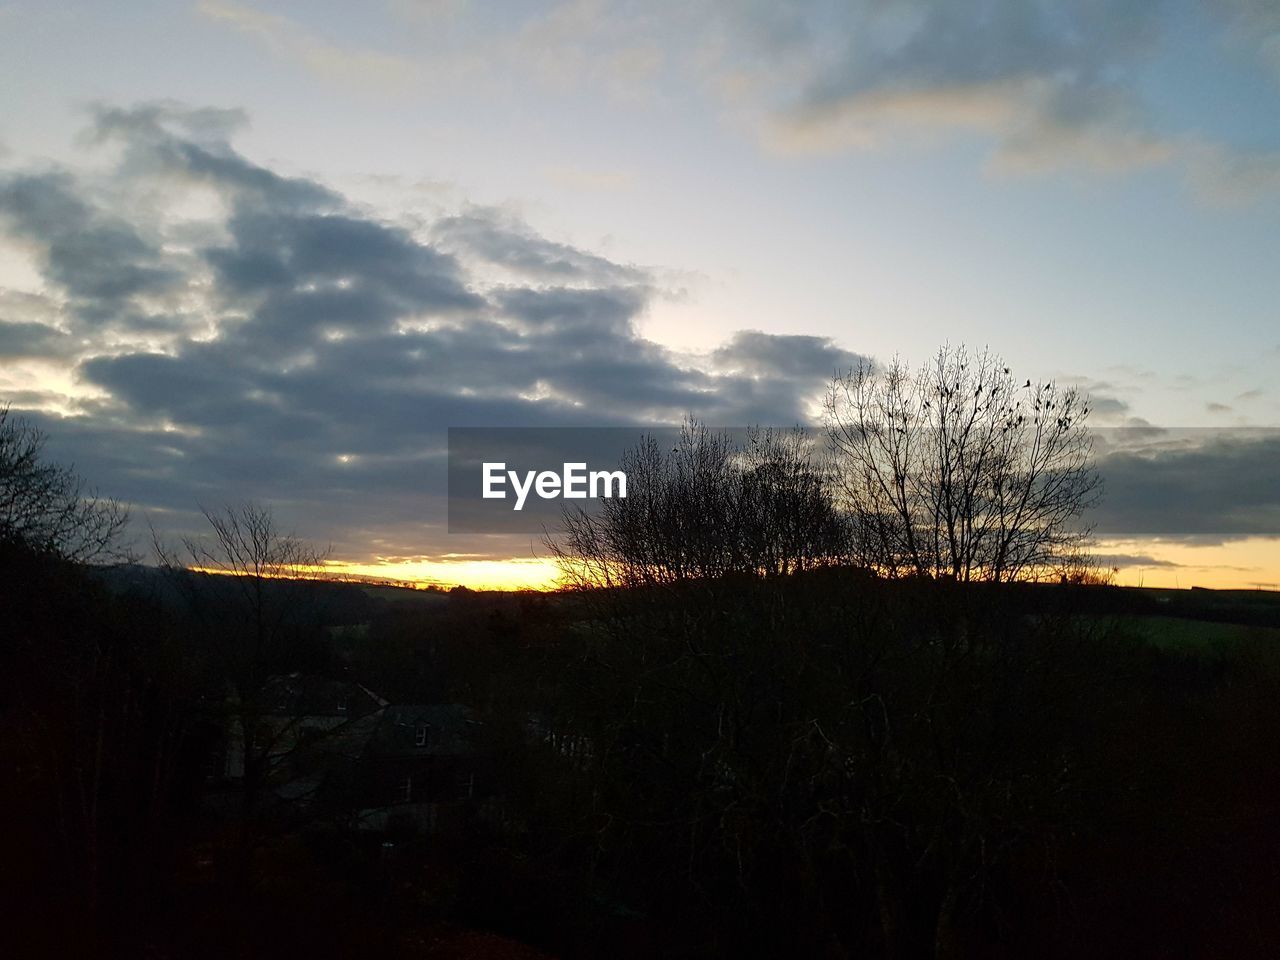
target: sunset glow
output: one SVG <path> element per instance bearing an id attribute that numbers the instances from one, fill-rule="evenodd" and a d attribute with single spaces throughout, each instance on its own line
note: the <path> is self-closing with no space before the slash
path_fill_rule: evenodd
<path id="1" fill-rule="evenodd" d="M 475 559 L 373 562 L 330 561 L 324 568 L 325 573 L 341 576 L 352 576 L 391 581 L 421 589 L 430 586 L 446 589 L 456 586 L 463 586 L 475 590 L 547 590 L 556 588 L 557 569 L 553 561 L 546 559 L 512 559 Z"/>
<path id="2" fill-rule="evenodd" d="M 1142 555 L 1150 559 L 1122 562 L 1115 581 L 1120 585 L 1168 588 L 1255 589 L 1280 590 L 1280 544 L 1272 538 L 1252 537 L 1220 543 L 1205 544 L 1143 540 L 1109 540 L 1098 544 L 1099 554 Z"/>

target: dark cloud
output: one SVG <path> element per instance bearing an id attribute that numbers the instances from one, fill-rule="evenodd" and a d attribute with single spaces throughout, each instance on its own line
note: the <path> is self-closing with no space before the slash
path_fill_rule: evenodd
<path id="1" fill-rule="evenodd" d="M 1131 407 L 1126 401 L 1103 393 L 1090 391 L 1088 395 L 1090 409 L 1097 417 L 1110 419 L 1125 415 Z"/>
<path id="2" fill-rule="evenodd" d="M 1158 559 L 1148 554 L 1093 554 L 1090 559 L 1100 567 L 1114 567 L 1118 568 L 1143 567 L 1172 568 L 1182 566 L 1170 560 Z"/>
<path id="3" fill-rule="evenodd" d="M 377 542 L 382 553 L 424 554 L 443 523 L 443 436 L 446 426 L 617 425 L 676 421 L 689 412 L 720 423 L 795 422 L 830 373 L 859 359 L 823 339 L 742 334 L 712 358 L 682 358 L 639 335 L 636 322 L 660 291 L 654 275 L 548 239 L 508 215 L 477 209 L 417 227 L 390 222 L 356 208 L 322 184 L 278 174 L 243 157 L 226 142 L 240 115 L 160 105 L 95 111 L 95 137 L 124 147 L 111 189 L 96 191 L 68 171 L 15 174 L 0 184 L 0 204 L 8 229 L 39 249 L 44 281 L 70 308 L 0 319 L 0 356 L 65 357 L 79 381 L 97 393 L 69 401 L 75 415 L 38 415 L 54 439 L 51 451 L 73 461 L 106 491 L 147 509 L 188 515 L 196 504 L 267 498 L 287 509 L 310 536 L 333 539 L 351 557 Z M 173 191 L 212 190 L 220 202 L 206 225 L 172 224 L 161 203 L 141 210 L 119 200 L 136 181 Z M 76 323 L 82 336 L 65 334 L 54 323 Z"/>
<path id="4" fill-rule="evenodd" d="M 490 208 L 473 208 L 465 213 L 440 219 L 433 227 L 433 238 L 442 245 L 459 251 L 490 265 L 500 267 L 539 281 L 565 283 L 577 281 L 602 284 L 644 284 L 650 279 L 641 269 L 614 263 L 605 258 L 541 236 L 516 219 Z"/>
<path id="5" fill-rule="evenodd" d="M 578 289 L 561 287 L 536 289 L 526 288 L 496 290 L 494 297 L 504 314 L 515 319 L 531 332 L 545 336 L 578 338 L 586 334 L 589 341 L 592 335 L 614 338 L 634 338 L 634 320 L 647 304 L 647 292 L 643 289 L 628 288 Z"/>
<path id="6" fill-rule="evenodd" d="M 1280 536 L 1280 430 L 1256 430 L 1247 432 L 1196 431 L 1176 438 L 1178 442 L 1144 450 L 1108 452 L 1099 459 L 1099 469 L 1106 482 L 1106 496 L 1094 515 L 1099 533 L 1109 535 L 1128 534 L 1199 538 L 1204 543 L 1250 536 Z"/>
<path id="7" fill-rule="evenodd" d="M 47 325 L 35 322 L 10 321 L 0 316 L 0 357 L 23 358 L 38 357 L 42 358 L 64 356 L 72 349 L 70 338 L 63 332 Z"/>
<path id="8" fill-rule="evenodd" d="M 340 209 L 342 198 L 321 184 L 302 178 L 287 177 L 249 161 L 232 149 L 228 138 L 247 121 L 243 111 L 212 108 L 193 108 L 170 102 L 156 102 L 124 108 L 98 104 L 92 108 L 92 138 L 98 143 L 115 142 L 123 145 L 125 152 L 121 170 L 125 175 L 154 177 L 166 175 L 176 180 L 211 185 L 245 209 Z"/>
<path id="9" fill-rule="evenodd" d="M 839 348 L 830 338 L 795 335 L 773 335 L 757 331 L 739 331 L 728 343 L 714 351 L 713 358 L 718 366 L 727 371 L 758 377 L 819 377 L 827 381 L 835 374 L 859 367 L 869 362 L 866 358 Z"/>
<path id="10" fill-rule="evenodd" d="M 1108 381 L 1100 380 L 1085 376 L 1070 376 L 1059 379 L 1061 386 L 1072 388 L 1088 398 L 1088 406 L 1092 423 L 1112 425 L 1126 421 L 1131 404 L 1115 395 L 1116 391 L 1125 388 Z"/>
<path id="11" fill-rule="evenodd" d="M 135 227 L 122 218 L 102 213 L 80 196 L 73 178 L 65 172 L 17 173 L 0 178 L 0 216 L 14 235 L 37 244 L 46 278 L 75 302 L 81 319 L 108 321 L 127 313 L 126 306 L 141 294 L 161 292 L 171 287 L 179 277 L 164 265 L 156 244 L 143 236 Z"/>
<path id="12" fill-rule="evenodd" d="M 205 254 L 220 275 L 225 293 L 244 295 L 332 288 L 347 290 L 357 283 L 376 293 L 397 313 L 481 307 L 482 299 L 465 289 L 456 259 L 414 240 L 404 229 L 355 216 L 332 213 L 242 212 L 233 217 L 228 225 L 234 242 L 229 246 L 209 250 Z"/>
<path id="13" fill-rule="evenodd" d="M 432 223 L 405 226 L 358 209 L 325 186 L 265 169 L 237 153 L 225 140 L 239 116 L 162 106 L 97 112 L 97 134 L 124 145 L 111 189 L 97 191 L 67 171 L 17 172 L 0 181 L 0 225 L 37 251 L 47 294 L 4 292 L 0 300 L 0 360 L 36 357 L 60 365 L 87 390 L 70 399 L 37 389 L 7 398 L 39 419 L 51 436 L 50 453 L 75 464 L 106 492 L 181 524 L 195 507 L 254 498 L 276 502 L 293 525 L 349 557 L 439 553 L 444 521 L 444 439 L 447 426 L 609 426 L 677 422 L 688 413 L 722 425 L 805 423 L 831 373 L 869 362 L 826 338 L 743 331 L 704 357 L 681 356 L 639 335 L 639 321 L 663 290 L 659 276 L 546 238 L 505 214 L 475 209 Z M 1181 445 L 1146 422 L 1131 417 L 1097 445 L 1109 495 L 1097 515 L 1099 532 L 1210 539 L 1280 533 L 1280 439 L 1273 435 L 1203 435 Z M 162 208 L 130 207 L 128 185 L 160 180 L 175 190 L 212 190 L 220 201 L 205 224 L 175 223 Z M 452 540 L 456 552 L 525 552 L 518 542 Z M 1095 411 L 1122 418 L 1128 407 L 1092 380 Z"/>

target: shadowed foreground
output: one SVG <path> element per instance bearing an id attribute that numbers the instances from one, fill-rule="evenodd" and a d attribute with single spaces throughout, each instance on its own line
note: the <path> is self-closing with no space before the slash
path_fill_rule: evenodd
<path id="1" fill-rule="evenodd" d="M 1104 587 L 888 582 L 844 569 L 567 595 L 420 594 L 325 584 L 280 585 L 293 613 L 289 642 L 257 669 L 354 685 L 391 704 L 468 704 L 468 795 L 440 773 L 426 804 L 350 791 L 351 770 L 319 734 L 265 764 L 255 785 L 228 775 L 227 619 L 203 619 L 230 603 L 220 578 L 197 578 L 195 606 L 165 576 L 132 567 L 108 577 L 11 547 L 3 552 L 5 833 L 6 939 L 14 956 L 884 956 L 1268 956 L 1275 941 L 1280 768 L 1276 757 L 1280 606 L 1270 595 L 1162 594 Z M 362 818 L 373 802 L 390 813 L 372 827 Z M 1184 642 L 1202 626 L 1219 636 L 1200 646 Z M 1171 644 L 1153 644 L 1169 621 L 1180 624 Z M 435 828 L 405 812 L 435 807 Z M 418 770 L 446 768 L 426 747 Z"/>

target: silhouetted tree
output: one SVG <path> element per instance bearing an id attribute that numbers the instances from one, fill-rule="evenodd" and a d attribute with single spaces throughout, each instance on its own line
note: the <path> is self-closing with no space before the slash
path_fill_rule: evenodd
<path id="1" fill-rule="evenodd" d="M 0 890 L 7 907 L 2 940 L 14 956 L 109 956 L 109 943 L 130 944 L 164 870 L 176 793 L 180 792 L 192 686 L 187 660 L 164 610 L 140 595 L 114 593 L 94 570 L 18 544 L 0 543 L 0 775 L 0 814 L 10 826 L 0 844 L 8 875 Z"/>
<path id="2" fill-rule="evenodd" d="M 155 549 L 161 564 L 178 580 L 189 603 L 191 622 L 204 636 L 202 645 L 216 678 L 225 684 L 231 723 L 243 758 L 243 811 L 246 824 L 252 819 L 270 768 L 270 759 L 279 730 L 264 734 L 263 719 L 274 705 L 272 683 L 282 674 L 295 670 L 317 623 L 313 594 L 307 594 L 303 579 L 315 576 L 326 555 L 301 539 L 279 528 L 269 506 L 248 503 L 219 510 L 202 509 L 211 532 L 204 537 L 185 537 L 181 553 L 167 548 L 156 538 Z"/>
<path id="3" fill-rule="evenodd" d="M 729 433 L 710 430 L 694 420 L 684 425 L 673 448 L 665 451 L 652 435 L 624 454 L 619 465 L 628 477 L 628 497 L 602 500 L 598 514 L 575 508 L 565 512 L 562 535 L 547 540 L 567 585 L 612 587 L 668 584 L 736 575 L 783 575 L 836 563 L 843 554 L 845 529 L 815 458 L 810 437 L 802 430 L 751 429 L 740 443 Z"/>
<path id="4" fill-rule="evenodd" d="M 844 523 L 834 506 L 812 439 L 803 431 L 750 430 L 740 437 L 692 422 L 669 449 L 650 436 L 621 458 L 629 496 L 602 503 L 598 512 L 570 511 L 561 537 L 550 542 L 568 584 L 590 588 L 574 597 L 586 619 L 581 656 L 568 663 L 554 703 L 539 712 L 551 750 L 583 790 L 567 792 L 567 824 L 596 838 L 591 867 L 617 885 L 616 897 L 642 897 L 672 922 L 707 911 L 722 918 L 724 943 L 744 946 L 743 930 L 762 931 L 760 908 L 771 917 L 816 917 L 803 942 L 789 945 L 801 954 L 821 948 L 831 935 L 815 892 L 817 878 L 794 831 L 814 811 L 815 768 L 829 764 L 823 715 L 831 704 L 813 688 L 831 676 L 816 657 L 825 602 L 839 606 L 842 589 L 827 576 L 844 557 Z M 678 872 L 682 894 L 664 877 Z M 765 907 L 764 901 L 785 889 L 782 901 Z M 771 935 L 796 927 L 778 921 Z M 784 948 L 771 940 L 764 954 Z"/>
<path id="5" fill-rule="evenodd" d="M 655 858 L 678 863 L 723 936 L 760 947 L 780 930 L 804 931 L 804 953 L 830 949 L 834 942 L 889 956 L 954 955 L 974 913 L 994 903 L 990 882 L 1017 857 L 1035 860 L 1058 836 L 1078 796 L 1067 718 L 1083 692 L 1059 673 L 1083 644 L 1073 620 L 1022 617 L 1011 585 L 962 582 L 1023 579 L 1066 559 L 1081 537 L 1067 526 L 1095 493 L 1081 401 L 1047 386 L 1005 401 L 1009 375 L 994 360 L 944 352 L 935 365 L 913 379 L 898 365 L 880 379 L 866 369 L 837 384 L 831 434 L 848 514 L 833 501 L 828 473 L 803 434 L 756 433 L 745 443 L 691 424 L 669 452 L 648 439 L 624 458 L 629 497 L 568 515 L 564 537 L 552 545 L 570 583 L 616 589 L 586 591 L 585 649 L 548 724 L 555 741 L 575 745 L 566 762 L 588 783 L 589 815 L 619 876 L 656 870 Z M 874 571 L 924 576 L 891 583 L 857 574 L 841 564 L 850 554 Z M 663 888 L 649 889 L 653 902 L 680 913 Z"/>
<path id="6" fill-rule="evenodd" d="M 27 420 L 12 415 L 7 405 L 0 408 L 0 541 L 20 544 L 32 550 L 78 562 L 112 561 L 125 558 L 122 536 L 128 518 L 127 509 L 114 500 L 97 496 L 72 469 L 44 459 L 45 435 Z"/>
<path id="7" fill-rule="evenodd" d="M 930 363 L 913 372 L 898 359 L 881 371 L 866 363 L 833 381 L 826 400 L 826 420 L 845 506 L 853 518 L 855 554 L 864 565 L 889 575 L 948 576 L 960 581 L 1033 579 L 1056 572 L 1078 554 L 1089 533 L 1078 523 L 1083 512 L 1097 500 L 1100 490 L 1087 429 L 1088 401 L 1075 390 L 1045 383 L 1018 385 L 1001 359 L 987 352 L 972 356 L 963 348 L 943 347 Z"/>

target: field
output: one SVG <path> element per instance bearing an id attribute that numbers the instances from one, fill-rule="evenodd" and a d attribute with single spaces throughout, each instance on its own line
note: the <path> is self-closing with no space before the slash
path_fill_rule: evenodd
<path id="1" fill-rule="evenodd" d="M 1166 651 L 1206 653 L 1225 652 L 1245 644 L 1276 644 L 1280 649 L 1280 593 L 1260 590 L 1179 590 L 1128 588 L 1112 589 L 1095 596 L 1095 614 L 1121 627 L 1123 631 Z"/>
<path id="2" fill-rule="evenodd" d="M 1253 624 L 1227 623 L 1169 616 L 1123 615 L 1115 619 L 1126 632 L 1139 637 L 1164 650 L 1190 652 L 1210 652 L 1227 649 L 1244 643 L 1271 642 L 1280 644 L 1280 628 Z"/>

